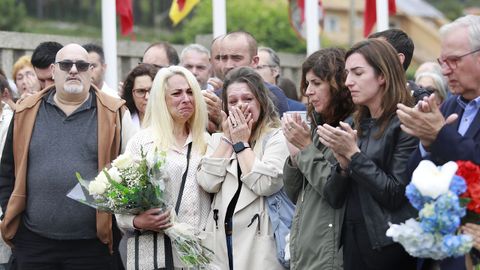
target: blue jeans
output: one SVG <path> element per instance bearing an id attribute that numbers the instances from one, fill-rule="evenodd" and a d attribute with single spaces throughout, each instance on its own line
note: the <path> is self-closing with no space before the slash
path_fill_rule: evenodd
<path id="1" fill-rule="evenodd" d="M 227 248 L 229 263 L 229 269 L 232 270 L 233 270 L 233 256 L 232 239 L 232 235 L 228 235 L 226 236 Z"/>

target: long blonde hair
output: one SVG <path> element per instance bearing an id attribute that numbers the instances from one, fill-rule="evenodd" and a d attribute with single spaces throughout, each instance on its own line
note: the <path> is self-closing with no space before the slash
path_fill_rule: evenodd
<path id="1" fill-rule="evenodd" d="M 151 129 L 155 139 L 154 143 L 160 149 L 165 150 L 175 143 L 175 138 L 173 134 L 174 121 L 168 110 L 166 102 L 166 94 L 167 82 L 173 75 L 180 75 L 184 77 L 191 89 L 194 100 L 194 114 L 187 122 L 189 131 L 192 137 L 193 149 L 202 154 L 206 151 L 206 140 L 205 133 L 208 119 L 207 108 L 199 85 L 196 79 L 192 73 L 183 67 L 177 66 L 170 66 L 159 70 L 153 82 L 142 126 Z"/>

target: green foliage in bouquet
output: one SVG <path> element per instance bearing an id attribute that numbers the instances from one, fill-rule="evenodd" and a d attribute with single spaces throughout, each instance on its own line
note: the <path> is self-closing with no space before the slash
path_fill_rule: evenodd
<path id="1" fill-rule="evenodd" d="M 103 169 L 97 177 L 92 181 L 85 181 L 77 171 L 76 175 L 85 196 L 84 200 L 75 199 L 81 202 L 94 207 L 100 210 L 119 214 L 137 214 L 152 208 L 163 208 L 165 205 L 165 187 L 164 180 L 167 176 L 163 168 L 165 161 L 165 152 L 159 153 L 156 149 L 151 155 L 147 156 L 142 149 L 140 160 L 135 160 L 128 154 L 122 154 L 112 162 L 112 167 L 108 169 Z"/>

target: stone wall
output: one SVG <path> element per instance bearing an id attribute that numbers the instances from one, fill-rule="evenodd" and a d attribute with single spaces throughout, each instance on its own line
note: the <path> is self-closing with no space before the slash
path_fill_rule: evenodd
<path id="1" fill-rule="evenodd" d="M 10 79 L 13 65 L 18 58 L 26 54 L 31 55 L 36 46 L 40 43 L 46 41 L 55 41 L 62 44 L 75 43 L 81 44 L 92 43 L 101 44 L 101 40 L 97 39 L 65 36 L 38 34 L 0 31 L 0 66 L 5 72 Z M 118 56 L 117 63 L 118 80 L 125 78 L 130 69 L 138 64 L 145 50 L 150 43 L 134 41 L 122 41 L 117 42 L 117 52 Z M 282 75 L 293 80 L 298 88 L 301 74 L 301 65 L 306 55 L 283 53 L 279 53 L 282 66 Z M 211 37 L 207 36 L 197 36 L 197 42 L 208 48 Z M 185 45 L 181 45 L 173 44 L 179 54 Z M 106 50 L 109 48 L 103 48 Z"/>

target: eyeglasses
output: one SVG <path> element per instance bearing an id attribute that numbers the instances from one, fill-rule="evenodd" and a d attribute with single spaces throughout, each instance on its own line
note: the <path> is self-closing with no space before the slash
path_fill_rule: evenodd
<path id="1" fill-rule="evenodd" d="M 151 88 L 148 88 L 146 89 L 133 89 L 132 91 L 135 97 L 140 98 L 144 98 L 148 92 L 149 94 L 151 90 Z"/>
<path id="2" fill-rule="evenodd" d="M 65 61 L 61 61 L 54 63 L 57 64 L 58 64 L 61 70 L 64 71 L 69 72 L 73 66 L 74 65 L 75 65 L 78 72 L 84 72 L 88 70 L 91 65 L 90 63 L 83 61 L 76 61 L 76 62 L 69 60 L 63 60 Z"/>
<path id="3" fill-rule="evenodd" d="M 439 63 L 442 68 L 445 63 L 450 69 L 454 70 L 457 66 L 459 61 L 464 57 L 475 53 L 480 51 L 480 47 L 479 49 L 474 50 L 465 54 L 458 56 L 448 56 L 443 59 L 439 58 L 437 58 L 437 62 Z"/>

